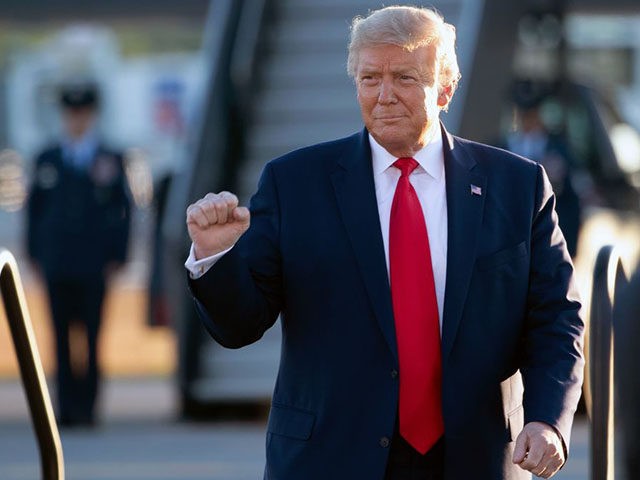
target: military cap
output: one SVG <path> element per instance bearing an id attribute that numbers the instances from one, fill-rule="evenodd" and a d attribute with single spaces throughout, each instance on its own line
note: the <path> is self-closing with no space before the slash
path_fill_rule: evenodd
<path id="1" fill-rule="evenodd" d="M 543 82 L 527 79 L 520 79 L 514 81 L 511 86 L 511 99 L 516 106 L 521 110 L 526 111 L 534 109 L 540 106 L 550 93 L 548 85 Z"/>
<path id="2" fill-rule="evenodd" d="M 70 109 L 88 107 L 97 107 L 99 100 L 99 96 L 97 86 L 91 83 L 85 83 L 83 84 L 70 84 L 62 86 L 60 90 L 60 103 L 63 108 Z"/>

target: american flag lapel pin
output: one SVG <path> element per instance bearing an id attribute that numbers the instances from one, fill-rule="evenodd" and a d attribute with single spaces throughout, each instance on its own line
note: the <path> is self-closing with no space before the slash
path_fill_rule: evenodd
<path id="1" fill-rule="evenodd" d="M 482 196 L 482 188 L 479 186 L 472 184 L 470 186 L 470 191 L 472 195 L 481 196 Z"/>

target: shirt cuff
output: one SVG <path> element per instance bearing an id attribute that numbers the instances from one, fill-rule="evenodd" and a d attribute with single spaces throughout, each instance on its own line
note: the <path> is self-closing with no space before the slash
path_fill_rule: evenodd
<path id="1" fill-rule="evenodd" d="M 191 279 L 197 279 L 201 277 L 221 258 L 233 248 L 233 246 L 228 249 L 214 255 L 197 260 L 195 256 L 195 252 L 193 244 L 191 246 L 189 255 L 184 265 L 189 272 Z"/>

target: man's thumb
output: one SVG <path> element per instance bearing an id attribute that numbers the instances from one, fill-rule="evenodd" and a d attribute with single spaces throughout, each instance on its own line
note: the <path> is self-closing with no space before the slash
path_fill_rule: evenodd
<path id="1" fill-rule="evenodd" d="M 512 460 L 514 464 L 520 464 L 525 458 L 527 450 L 527 436 L 522 431 L 517 438 Z"/>
<path id="2" fill-rule="evenodd" d="M 248 223 L 250 219 L 250 213 L 247 207 L 238 207 L 236 208 L 235 208 L 233 213 L 234 217 L 235 220 L 241 223 Z"/>

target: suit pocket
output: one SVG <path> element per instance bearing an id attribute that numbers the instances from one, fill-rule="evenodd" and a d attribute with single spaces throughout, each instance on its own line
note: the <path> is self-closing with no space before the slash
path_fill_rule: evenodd
<path id="1" fill-rule="evenodd" d="M 526 242 L 524 241 L 516 245 L 476 259 L 476 265 L 479 270 L 484 271 L 491 269 L 510 262 L 513 260 L 526 256 L 527 252 Z"/>
<path id="2" fill-rule="evenodd" d="M 515 441 L 524 426 L 524 419 L 523 400 L 524 388 L 521 373 L 517 371 L 511 376 L 500 383 L 500 385 L 506 430 L 506 434 L 511 441 Z"/>
<path id="3" fill-rule="evenodd" d="M 315 415 L 310 412 L 296 408 L 277 404 L 273 404 L 270 412 L 267 431 L 273 434 L 301 440 L 308 440 L 311 436 L 315 420 Z"/>
<path id="4" fill-rule="evenodd" d="M 507 417 L 507 421 L 511 439 L 511 441 L 516 441 L 517 437 L 521 432 L 524 426 L 524 410 L 522 404 L 513 411 L 509 413 Z"/>

